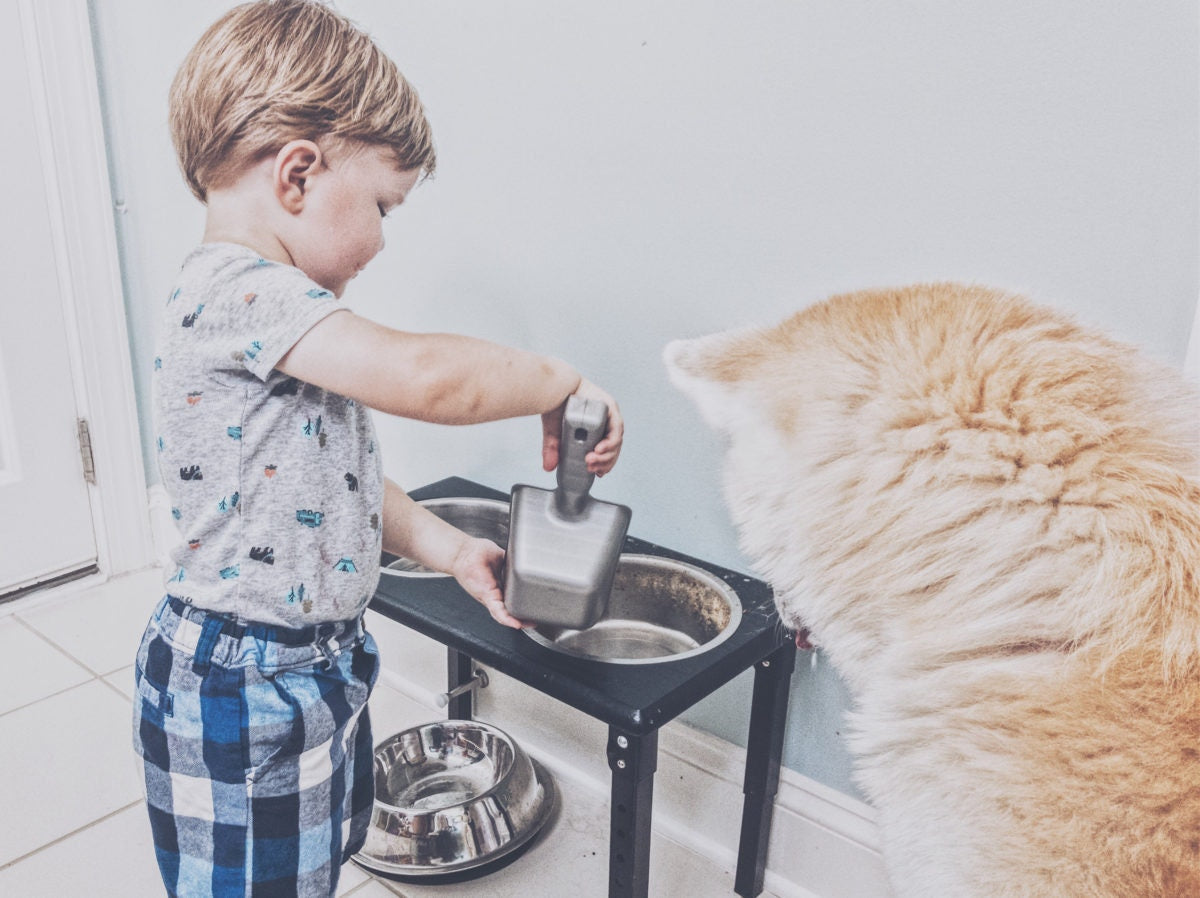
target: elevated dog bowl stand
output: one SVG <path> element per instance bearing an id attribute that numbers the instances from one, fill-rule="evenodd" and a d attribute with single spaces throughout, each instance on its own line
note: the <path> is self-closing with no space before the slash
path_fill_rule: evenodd
<path id="1" fill-rule="evenodd" d="M 744 898 L 752 898 L 762 891 L 773 804 L 777 792 L 790 682 L 796 651 L 794 641 L 779 624 L 769 586 L 759 581 L 629 536 L 622 551 L 676 559 L 709 571 L 735 590 L 743 607 L 742 621 L 733 635 L 707 652 L 673 661 L 644 664 L 616 664 L 582 659 L 543 647 L 521 632 L 500 626 L 452 578 L 412 578 L 383 576 L 370 608 L 448 646 L 448 690 L 452 692 L 470 680 L 476 660 L 608 724 L 607 757 L 611 772 L 609 898 L 645 898 L 648 894 L 653 780 L 657 765 L 658 729 L 753 665 L 755 672 L 744 782 L 744 804 L 734 891 Z M 462 478 L 449 478 L 411 492 L 412 498 L 475 497 L 508 500 L 508 495 Z M 472 693 L 467 690 L 449 700 L 448 717 L 456 719 L 472 718 Z"/>

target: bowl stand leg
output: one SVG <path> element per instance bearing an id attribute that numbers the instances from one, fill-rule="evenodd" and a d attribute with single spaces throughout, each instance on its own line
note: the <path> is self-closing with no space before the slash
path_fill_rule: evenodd
<path id="1" fill-rule="evenodd" d="M 777 793 L 790 687 L 790 679 L 794 669 L 796 650 L 794 642 L 790 640 L 756 663 L 745 767 L 743 816 L 735 880 L 735 892 L 743 898 L 752 898 L 762 893 L 774 800 Z"/>
<path id="2" fill-rule="evenodd" d="M 610 821 L 609 898 L 646 898 L 648 891 L 654 773 L 657 765 L 658 729 L 643 735 L 634 735 L 610 726 L 607 753 L 612 776 Z"/>

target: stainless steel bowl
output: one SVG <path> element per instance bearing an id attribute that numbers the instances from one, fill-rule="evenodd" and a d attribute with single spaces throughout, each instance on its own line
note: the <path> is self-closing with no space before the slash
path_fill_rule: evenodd
<path id="1" fill-rule="evenodd" d="M 573 656 L 619 664 L 644 664 L 680 660 L 712 649 L 730 637 L 741 623 L 742 607 L 736 592 L 718 577 L 693 565 L 658 556 L 623 554 L 619 560 L 606 612 L 594 626 L 583 630 L 567 629 L 543 624 L 522 631 L 543 646 Z"/>
<path id="2" fill-rule="evenodd" d="M 503 548 L 507 545 L 509 528 L 509 503 L 500 500 L 470 497 L 450 497 L 422 500 L 418 504 L 469 535 L 489 539 Z M 409 558 L 385 555 L 382 573 L 410 577 L 445 577 L 450 575 L 426 567 Z"/>
<path id="3" fill-rule="evenodd" d="M 387 739 L 374 749 L 375 800 L 366 842 L 354 861 L 378 873 L 403 877 L 423 877 L 456 874 L 497 862 L 524 846 L 545 823 L 553 807 L 553 784 L 548 777 L 507 734 L 483 722 L 448 720 L 406 730 Z"/>

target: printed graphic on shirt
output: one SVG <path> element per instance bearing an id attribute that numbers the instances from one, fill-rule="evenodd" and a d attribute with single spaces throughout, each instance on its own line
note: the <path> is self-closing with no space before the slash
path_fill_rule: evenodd
<path id="1" fill-rule="evenodd" d="M 250 559 L 261 562 L 268 565 L 274 565 L 274 552 L 273 547 L 252 547 L 249 552 Z"/>
<path id="2" fill-rule="evenodd" d="M 185 316 L 182 321 L 182 327 L 187 328 L 192 328 L 204 309 L 204 304 L 199 304 L 193 313 Z"/>
<path id="3" fill-rule="evenodd" d="M 300 523 L 312 528 L 317 528 L 322 524 L 324 517 L 323 512 L 306 509 L 296 511 L 296 520 Z"/>
<path id="4" fill-rule="evenodd" d="M 286 595 L 285 600 L 288 604 L 296 604 L 304 600 L 305 592 L 305 587 L 303 583 L 297 586 L 293 586 Z"/>

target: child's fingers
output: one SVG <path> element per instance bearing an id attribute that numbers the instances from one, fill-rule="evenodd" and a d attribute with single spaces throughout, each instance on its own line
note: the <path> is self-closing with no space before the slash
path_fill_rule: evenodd
<path id="1" fill-rule="evenodd" d="M 562 422 L 562 408 L 541 415 L 543 432 L 542 451 L 543 469 L 548 472 L 554 470 L 558 463 Z"/>
<path id="2" fill-rule="evenodd" d="M 556 467 L 558 462 L 559 444 L 559 438 L 554 438 L 544 437 L 542 448 L 542 457 L 543 469 L 548 472 L 553 471 Z"/>
<path id="3" fill-rule="evenodd" d="M 456 579 L 463 588 L 488 611 L 489 615 L 500 624 L 517 630 L 527 625 L 511 615 L 505 605 L 500 585 L 505 553 L 499 545 L 487 539 L 469 538 L 466 544 L 461 566 L 456 567 Z"/>
<path id="4" fill-rule="evenodd" d="M 586 460 L 589 471 L 598 474 L 605 474 L 612 470 L 618 460 L 623 444 L 623 428 L 618 420 L 617 426 L 608 433 L 604 439 L 599 442 L 587 456 Z"/>
<path id="5" fill-rule="evenodd" d="M 624 423 L 619 407 L 609 394 L 585 379 L 581 383 L 575 395 L 601 400 L 608 408 L 607 432 L 586 457 L 585 462 L 590 473 L 601 475 L 608 473 L 615 465 L 623 443 Z M 543 468 L 547 471 L 553 471 L 558 464 L 561 439 L 562 419 L 565 403 L 558 408 L 542 415 L 543 437 Z"/>
<path id="6" fill-rule="evenodd" d="M 529 625 L 514 617 L 509 613 L 502 600 L 489 600 L 482 602 L 494 620 L 505 626 L 516 629 L 522 629 Z"/>
<path id="7" fill-rule="evenodd" d="M 489 577 L 489 582 L 485 584 L 477 584 L 474 589 L 468 590 L 479 603 L 484 606 L 492 618 L 502 625 L 518 629 L 523 628 L 525 624 L 510 614 L 503 600 L 503 595 L 496 579 Z"/>
<path id="8" fill-rule="evenodd" d="M 619 456 L 619 448 L 614 451 L 608 452 L 593 452 L 588 454 L 586 462 L 589 472 L 602 476 L 612 470 Z"/>

